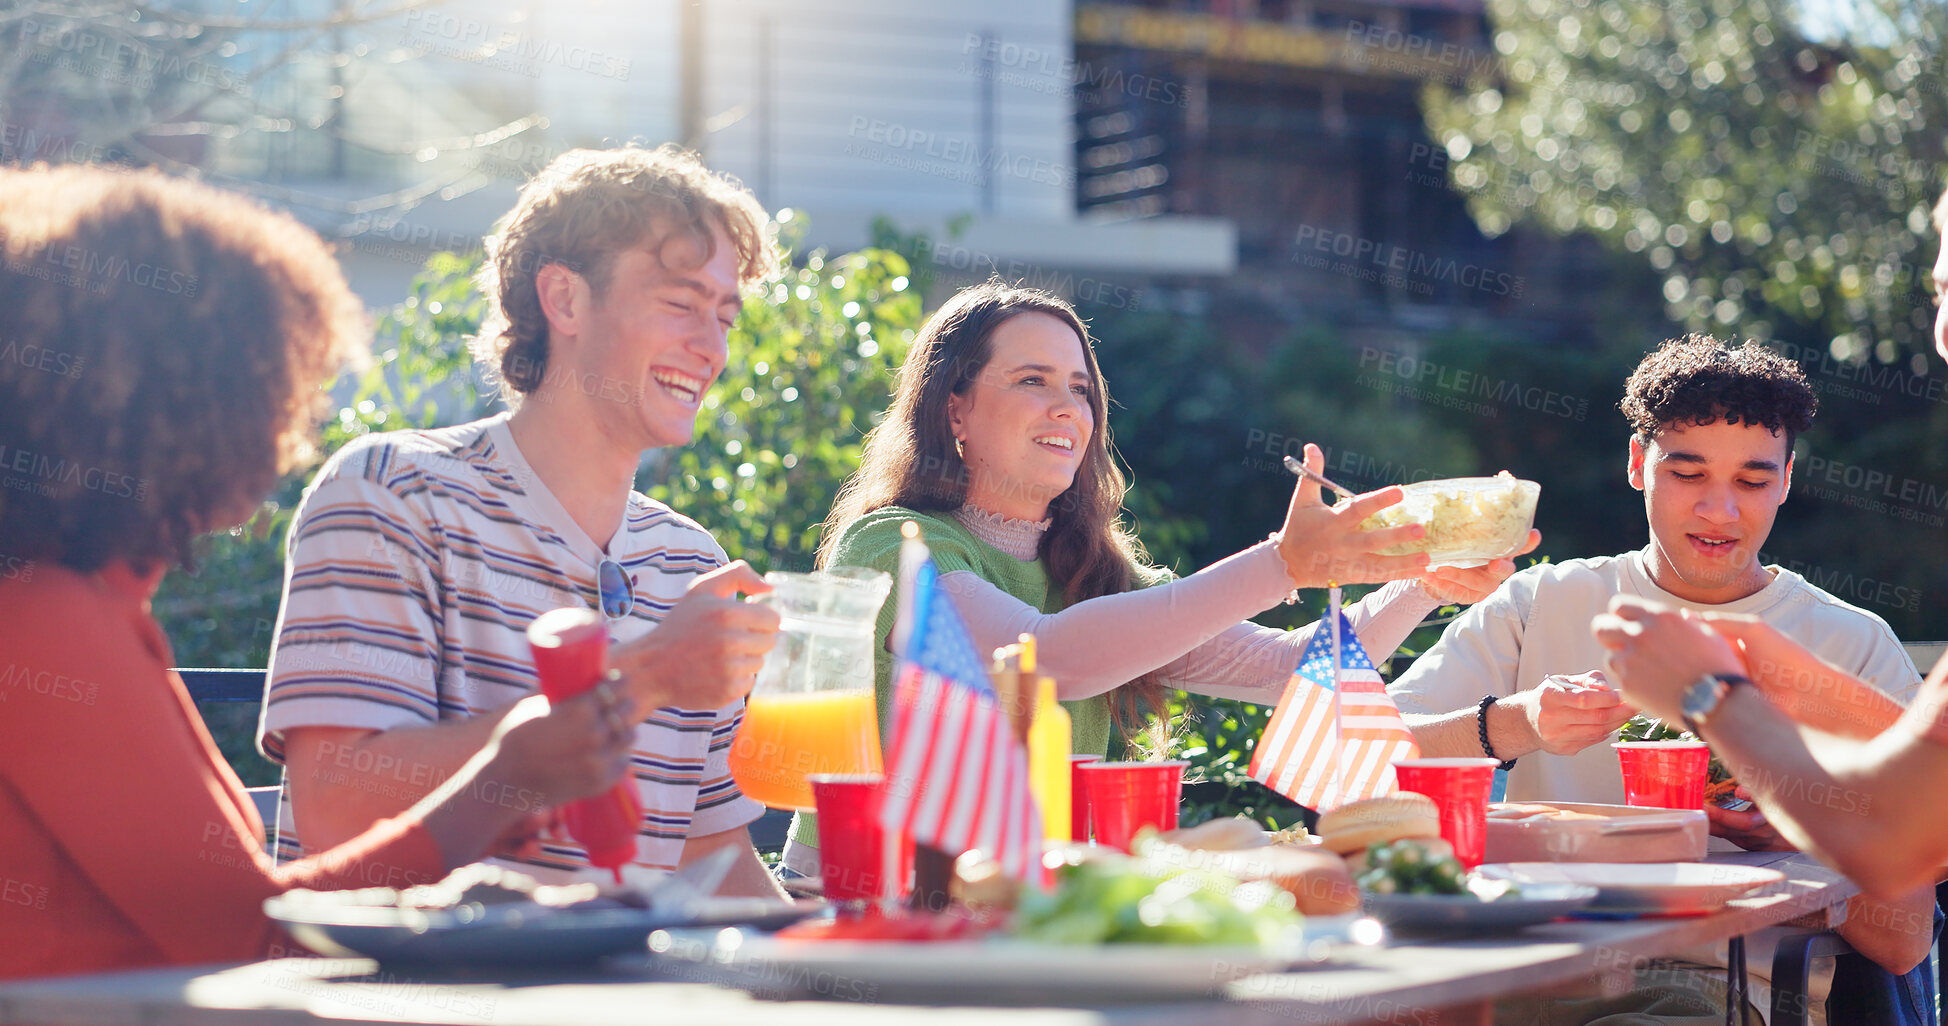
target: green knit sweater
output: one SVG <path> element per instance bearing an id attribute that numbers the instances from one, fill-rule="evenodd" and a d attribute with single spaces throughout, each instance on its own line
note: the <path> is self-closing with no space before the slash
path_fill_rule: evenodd
<path id="1" fill-rule="evenodd" d="M 1061 610 L 1063 598 L 1050 587 L 1042 561 L 1021 561 L 980 540 L 953 516 L 928 514 L 901 507 L 886 507 L 867 514 L 842 529 L 830 564 L 860 566 L 882 570 L 894 576 L 894 590 L 880 611 L 875 634 L 876 688 L 882 732 L 891 724 L 891 687 L 893 656 L 887 647 L 899 604 L 898 565 L 904 522 L 915 521 L 941 575 L 969 570 L 1004 592 L 1046 614 Z M 1062 703 L 1072 718 L 1072 751 L 1077 754 L 1107 754 L 1111 719 L 1108 695 L 1099 696 Z M 792 839 L 816 846 L 815 817 L 801 814 L 793 824 Z"/>
<path id="2" fill-rule="evenodd" d="M 1046 614 L 1062 609 L 1062 597 L 1051 589 L 1041 560 L 1021 561 L 983 542 L 952 516 L 929 515 L 901 507 L 887 507 L 867 514 L 846 527 L 839 536 L 831 564 L 870 567 L 895 575 L 895 590 L 882 607 L 875 632 L 876 683 L 882 732 L 890 723 L 892 654 L 887 648 L 900 598 L 897 582 L 903 523 L 916 522 L 940 575 L 969 570 L 1006 593 Z M 1065 703 L 1073 721 L 1072 750 L 1078 754 L 1107 754 L 1110 725 L 1109 701 L 1106 695 Z"/>

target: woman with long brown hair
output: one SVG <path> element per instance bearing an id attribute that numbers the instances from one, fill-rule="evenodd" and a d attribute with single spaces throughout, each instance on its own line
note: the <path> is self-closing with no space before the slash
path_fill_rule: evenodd
<path id="1" fill-rule="evenodd" d="M 1267 629 L 1247 621 L 1301 587 L 1392 581 L 1347 611 L 1368 651 L 1387 655 L 1440 603 L 1478 601 L 1515 569 L 1509 558 L 1471 569 L 1427 570 L 1425 555 L 1385 556 L 1377 552 L 1420 535 L 1418 525 L 1363 533 L 1358 527 L 1369 514 L 1400 500 L 1398 487 L 1383 488 L 1336 509 L 1323 503 L 1316 484 L 1298 484 L 1281 528 L 1265 541 L 1180 580 L 1148 563 L 1137 539 L 1118 521 L 1126 483 L 1111 454 L 1106 391 L 1087 328 L 1070 305 L 1049 293 L 991 282 L 961 291 L 939 309 L 912 344 L 885 420 L 867 437 L 861 467 L 842 488 L 826 525 L 818 562 L 896 570 L 903 522 L 916 521 L 980 652 L 1033 632 L 1039 639 L 1039 660 L 1072 715 L 1075 752 L 1105 753 L 1113 721 L 1129 730 L 1148 722 L 1171 687 L 1271 704 L 1278 699 L 1313 631 Z M 886 647 L 897 602 L 888 600 L 878 621 L 878 683 L 882 712 L 889 699 L 891 654 Z M 1306 446 L 1306 461 L 1317 471 L 1324 461 L 1318 447 Z"/>

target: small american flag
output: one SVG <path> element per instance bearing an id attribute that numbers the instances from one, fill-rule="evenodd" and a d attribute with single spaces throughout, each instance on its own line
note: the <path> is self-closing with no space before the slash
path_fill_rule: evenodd
<path id="1" fill-rule="evenodd" d="M 899 626 L 893 635 L 898 659 L 887 765 L 888 785 L 881 818 L 888 830 L 908 830 L 916 842 L 955 854 L 977 848 L 997 858 L 1006 874 L 1021 880 L 1040 870 L 1041 822 L 1029 790 L 1027 753 L 1013 732 L 965 626 L 947 594 L 937 586 L 938 571 L 918 539 L 908 539 L 902 552 Z"/>
<path id="2" fill-rule="evenodd" d="M 1393 761 L 1418 757 L 1419 749 L 1373 664 L 1341 611 L 1336 588 L 1330 603 L 1334 613 L 1313 638 L 1256 747 L 1248 773 L 1295 802 L 1322 812 L 1354 800 L 1392 793 L 1397 788 Z"/>

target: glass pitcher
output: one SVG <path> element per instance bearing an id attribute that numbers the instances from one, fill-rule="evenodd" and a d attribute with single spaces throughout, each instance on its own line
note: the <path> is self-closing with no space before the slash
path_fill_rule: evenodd
<path id="1" fill-rule="evenodd" d="M 876 707 L 874 638 L 877 615 L 892 587 L 890 575 L 860 567 L 839 567 L 811 573 L 770 572 L 764 578 L 776 590 L 762 597 L 782 614 L 777 641 L 762 665 L 729 754 L 729 768 L 743 793 L 770 807 L 810 811 L 815 806 L 808 776 L 826 773 L 881 773 L 882 765 Z"/>

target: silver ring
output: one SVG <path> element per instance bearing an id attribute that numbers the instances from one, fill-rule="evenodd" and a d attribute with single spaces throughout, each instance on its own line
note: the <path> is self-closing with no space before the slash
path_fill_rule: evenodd
<path id="1" fill-rule="evenodd" d="M 629 725 L 619 711 L 622 701 L 613 688 L 614 678 L 606 678 L 595 687 L 605 719 L 613 730 L 619 734 L 626 733 L 629 729 Z"/>

